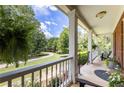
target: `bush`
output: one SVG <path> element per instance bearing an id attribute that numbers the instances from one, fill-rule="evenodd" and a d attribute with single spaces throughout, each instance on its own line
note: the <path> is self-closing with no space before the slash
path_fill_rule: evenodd
<path id="1" fill-rule="evenodd" d="M 60 81 L 62 85 L 62 80 L 61 80 L 57 77 L 58 78 L 54 78 L 50 81 L 49 82 L 48 88 L 49 87 L 56 87 L 57 86 L 58 88 Z M 39 80 L 35 80 L 33 86 L 34 87 L 40 87 L 40 81 Z M 26 83 L 26 87 L 32 87 L 32 83 L 29 79 Z"/>
<path id="2" fill-rule="evenodd" d="M 58 88 L 60 81 L 62 85 L 62 80 L 61 79 L 57 77 L 58 78 L 54 78 L 50 81 L 48 86 L 51 87 L 56 87 L 57 86 Z"/>
<path id="3" fill-rule="evenodd" d="M 112 87 L 124 87 L 124 79 L 121 75 L 120 72 L 113 72 L 109 77 L 109 86 Z"/>
<path id="4" fill-rule="evenodd" d="M 109 60 L 107 59 L 105 60 L 104 61 L 105 66 L 107 66 L 108 68 L 109 64 Z"/>
<path id="5" fill-rule="evenodd" d="M 40 87 L 40 81 L 38 80 L 34 80 L 33 88 L 34 87 Z M 25 87 L 32 87 L 32 81 L 30 80 L 28 81 L 27 81 L 25 85 L 27 86 Z"/>
<path id="6" fill-rule="evenodd" d="M 84 52 L 80 51 L 78 54 L 78 64 L 84 65 L 85 64 L 88 62 L 88 51 L 82 51 Z"/>

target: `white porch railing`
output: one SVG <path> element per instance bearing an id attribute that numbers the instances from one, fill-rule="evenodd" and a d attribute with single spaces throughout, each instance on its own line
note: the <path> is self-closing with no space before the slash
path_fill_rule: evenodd
<path id="1" fill-rule="evenodd" d="M 13 71 L 1 74 L 0 75 L 0 83 L 4 83 L 7 82 L 7 86 L 10 87 L 14 87 L 14 82 L 16 83 L 20 83 L 20 87 L 24 87 L 28 85 L 26 85 L 26 80 L 30 80 L 28 79 L 31 78 L 30 82 L 30 86 L 35 87 L 33 86 L 46 87 L 64 87 L 68 85 L 72 81 L 70 76 L 71 70 L 70 71 L 71 66 L 72 65 L 70 65 L 73 58 L 74 57 L 68 57 L 52 62 L 46 63 L 33 66 L 28 67 Z M 35 78 L 37 78 L 37 84 L 36 86 L 36 82 Z M 18 78 L 21 78 L 21 80 L 20 82 Z M 29 75 L 32 75 L 27 77 L 27 75 L 31 74 Z M 14 79 L 17 79 L 15 82 Z M 3 84 L 4 86 L 6 85 L 4 84 Z"/>

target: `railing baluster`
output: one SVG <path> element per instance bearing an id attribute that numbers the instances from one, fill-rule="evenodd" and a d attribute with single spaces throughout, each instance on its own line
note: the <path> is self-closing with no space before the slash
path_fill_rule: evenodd
<path id="1" fill-rule="evenodd" d="M 53 87 L 53 81 L 52 83 L 53 79 L 53 66 L 51 66 L 51 87 Z"/>
<path id="2" fill-rule="evenodd" d="M 40 88 L 42 85 L 42 70 L 41 68 L 39 74 L 40 72 Z"/>
<path id="3" fill-rule="evenodd" d="M 8 87 L 12 87 L 12 80 L 9 80 L 8 83 Z"/>
<path id="4" fill-rule="evenodd" d="M 69 59 L 67 63 L 68 63 L 68 81 L 70 77 L 69 78 Z"/>
<path id="5" fill-rule="evenodd" d="M 64 72 L 64 61 L 63 64 L 63 88 L 64 86 L 64 75 L 65 77 Z"/>
<path id="6" fill-rule="evenodd" d="M 65 77 L 66 81 L 66 86 L 67 84 L 67 59 L 66 61 L 66 67 L 65 65 L 66 69 L 66 79 Z"/>
<path id="7" fill-rule="evenodd" d="M 22 87 L 24 87 L 24 74 L 21 78 Z"/>
<path id="8" fill-rule="evenodd" d="M 46 67 L 46 86 L 47 88 L 48 78 L 48 67 Z"/>
<path id="9" fill-rule="evenodd" d="M 32 88 L 34 85 L 34 72 L 32 72 Z"/>
<path id="10" fill-rule="evenodd" d="M 55 85 L 57 88 L 57 82 L 58 84 L 57 77 L 57 63 L 56 65 L 56 81 Z"/>
<path id="11" fill-rule="evenodd" d="M 72 76 L 71 73 L 72 75 L 71 69 L 72 64 L 71 66 L 70 61 L 70 60 L 68 60 L 69 62 L 69 78 L 71 82 L 72 80 Z"/>
<path id="12" fill-rule="evenodd" d="M 60 88 L 61 86 L 61 62 L 59 65 L 59 70 L 60 76 L 59 79 L 60 77 L 59 84 Z"/>

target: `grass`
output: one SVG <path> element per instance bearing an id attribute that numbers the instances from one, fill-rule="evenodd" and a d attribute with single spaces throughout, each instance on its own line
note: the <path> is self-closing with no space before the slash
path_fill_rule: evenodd
<path id="1" fill-rule="evenodd" d="M 28 63 L 25 65 L 23 63 L 18 66 L 20 67 L 16 68 L 13 64 L 13 66 L 9 66 L 8 68 L 0 68 L 0 74 L 3 73 L 15 70 L 22 68 L 23 68 L 35 65 L 40 64 L 47 62 L 55 61 L 56 60 L 60 59 L 60 55 L 61 56 L 63 55 L 61 54 L 62 55 L 54 53 L 53 56 L 49 56 L 51 57 L 44 58 L 30 62 L 26 62 Z"/>
<path id="2" fill-rule="evenodd" d="M 35 65 L 40 64 L 47 62 L 49 62 L 54 61 L 59 59 L 66 54 L 58 54 L 54 53 L 52 56 L 45 58 L 44 58 L 30 62 L 26 62 L 28 63 L 26 65 L 22 64 L 20 64 L 18 68 L 15 68 L 15 66 L 10 66 L 7 68 L 1 68 L 0 70 L 0 74 L 3 73 L 15 70 L 22 68 L 23 68 Z M 20 76 L 19 78 L 13 79 L 13 83 L 18 82 L 16 81 L 20 81 Z M 32 75 L 28 74 L 24 77 L 27 78 L 31 78 L 31 76 Z M 2 86 L 6 85 L 6 82 L 2 83 L 1 82 L 0 86 Z M 39 71 L 35 72 L 35 75 L 38 76 L 39 72 L 37 72 Z M 43 73 L 45 70 L 44 68 Z"/>

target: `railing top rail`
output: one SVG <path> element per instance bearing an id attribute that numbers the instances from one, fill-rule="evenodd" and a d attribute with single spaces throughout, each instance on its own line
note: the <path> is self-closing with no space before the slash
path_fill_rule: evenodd
<path id="1" fill-rule="evenodd" d="M 0 74 L 0 83 L 5 82 L 12 79 L 25 75 L 39 70 L 53 65 L 60 63 L 67 60 L 73 59 L 73 57 L 65 57 L 67 58 L 63 58 L 61 59 L 56 61 L 50 62 L 45 63 L 32 66 L 31 66 L 24 68 L 12 71 L 6 73 Z"/>

